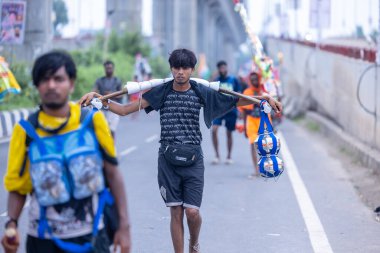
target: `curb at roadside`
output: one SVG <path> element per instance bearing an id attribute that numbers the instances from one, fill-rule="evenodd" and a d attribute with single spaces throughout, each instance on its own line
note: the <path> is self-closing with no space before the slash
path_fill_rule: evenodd
<path id="1" fill-rule="evenodd" d="M 329 120 L 317 113 L 310 111 L 306 112 L 306 117 L 310 120 L 316 122 L 320 127 L 321 132 L 325 135 L 332 139 L 344 147 L 353 154 L 354 158 L 358 160 L 365 166 L 373 170 L 376 174 L 380 175 L 380 151 L 369 147 L 363 143 L 345 133 L 344 131 Z"/>

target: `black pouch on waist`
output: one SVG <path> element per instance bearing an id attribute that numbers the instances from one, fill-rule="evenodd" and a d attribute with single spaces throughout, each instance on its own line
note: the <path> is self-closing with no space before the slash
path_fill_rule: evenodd
<path id="1" fill-rule="evenodd" d="M 200 147 L 196 146 L 185 145 L 177 144 L 173 144 L 166 146 L 166 147 L 164 151 L 164 156 L 167 161 L 173 165 L 178 166 L 186 167 L 191 165 L 193 164 L 198 160 L 201 153 L 200 151 Z"/>

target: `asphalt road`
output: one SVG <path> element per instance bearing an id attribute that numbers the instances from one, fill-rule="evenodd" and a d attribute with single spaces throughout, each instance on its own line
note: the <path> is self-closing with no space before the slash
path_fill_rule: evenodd
<path id="1" fill-rule="evenodd" d="M 248 141 L 240 134 L 234 133 L 233 165 L 210 165 L 214 156 L 209 131 L 202 123 L 203 142 L 206 170 L 204 197 L 201 211 L 203 219 L 200 241 L 202 253 L 301 253 L 316 252 L 327 253 L 352 252 L 371 253 L 380 252 L 380 224 L 374 220 L 372 211 L 362 203 L 350 180 L 349 175 L 338 158 L 330 154 L 324 141 L 290 121 L 285 121 L 279 130 L 282 141 L 281 155 L 284 160 L 286 168 L 284 173 L 277 181 L 258 178 L 251 180 L 246 177 L 252 170 Z M 143 111 L 137 118 L 126 117 L 122 119 L 117 132 L 117 145 L 120 163 L 119 167 L 126 183 L 130 216 L 132 224 L 132 233 L 133 253 L 173 253 L 169 229 L 169 212 L 161 199 L 157 185 L 157 161 L 159 130 L 159 118 L 157 112 L 147 116 Z M 6 191 L 0 186 L 0 231 L 2 235 L 6 208 Z M 8 144 L 3 142 L 0 146 L 0 175 L 5 174 Z M 225 129 L 220 129 L 219 134 L 222 157 L 226 154 Z M 20 224 L 20 232 L 25 235 L 28 207 L 26 206 Z M 190 237 L 186 231 L 186 240 Z M 22 247 L 19 252 L 25 252 Z"/>

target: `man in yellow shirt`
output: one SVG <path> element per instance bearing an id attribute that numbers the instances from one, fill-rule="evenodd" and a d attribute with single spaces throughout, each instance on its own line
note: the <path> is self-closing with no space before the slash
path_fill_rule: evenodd
<path id="1" fill-rule="evenodd" d="M 64 252 L 56 244 L 53 237 L 77 244 L 92 243 L 93 252 L 109 252 L 109 240 L 105 231 L 103 222 L 99 222 L 99 231 L 96 237 L 92 236 L 94 218 L 96 210 L 98 196 L 97 194 L 81 199 L 71 197 L 69 201 L 64 203 L 46 207 L 46 220 L 52 231 L 50 235 L 45 233 L 46 239 L 40 239 L 39 223 L 41 206 L 37 199 L 34 182 L 31 177 L 30 162 L 28 155 L 28 138 L 25 129 L 18 123 L 14 128 L 10 143 L 8 165 L 4 180 L 5 188 L 9 192 L 8 203 L 8 219 L 4 229 L 15 228 L 17 233 L 14 239 L 10 240 L 5 235 L 2 239 L 2 244 L 6 252 L 16 252 L 20 242 L 17 230 L 17 222 L 26 200 L 27 195 L 31 196 L 29 215 L 28 235 L 26 245 L 27 253 L 48 252 Z M 40 109 L 37 115 L 37 123 L 36 132 L 39 137 L 52 136 L 66 134 L 78 129 L 81 124 L 81 115 L 84 111 L 77 104 L 69 102 L 69 95 L 73 92 L 76 78 L 76 67 L 70 55 L 59 51 L 53 51 L 39 57 L 36 61 L 32 72 L 34 84 L 38 90 L 41 101 Z M 101 112 L 95 112 L 91 122 L 103 161 L 104 181 L 107 182 L 114 197 L 119 220 L 118 229 L 115 234 L 113 243 L 115 247 L 120 247 L 123 253 L 130 253 L 130 238 L 127 205 L 124 183 L 117 166 L 116 152 L 113 139 L 104 116 Z"/>

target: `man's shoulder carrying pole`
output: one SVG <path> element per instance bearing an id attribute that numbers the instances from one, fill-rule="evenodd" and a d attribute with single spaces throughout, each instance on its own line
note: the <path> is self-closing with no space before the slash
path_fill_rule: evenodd
<path id="1" fill-rule="evenodd" d="M 92 105 L 101 110 L 102 105 L 101 101 L 104 101 L 111 98 L 125 94 L 134 94 L 140 92 L 145 91 L 160 85 L 164 84 L 173 80 L 173 78 L 166 78 L 164 79 L 153 79 L 148 81 L 140 82 L 127 82 L 127 83 L 122 90 L 97 98 L 95 98 L 91 101 Z M 251 101 L 256 104 L 260 104 L 260 100 L 243 94 L 225 89 L 220 87 L 220 81 L 210 82 L 204 79 L 196 78 L 189 78 L 192 80 L 202 85 L 212 89 L 218 92 L 231 95 Z"/>

